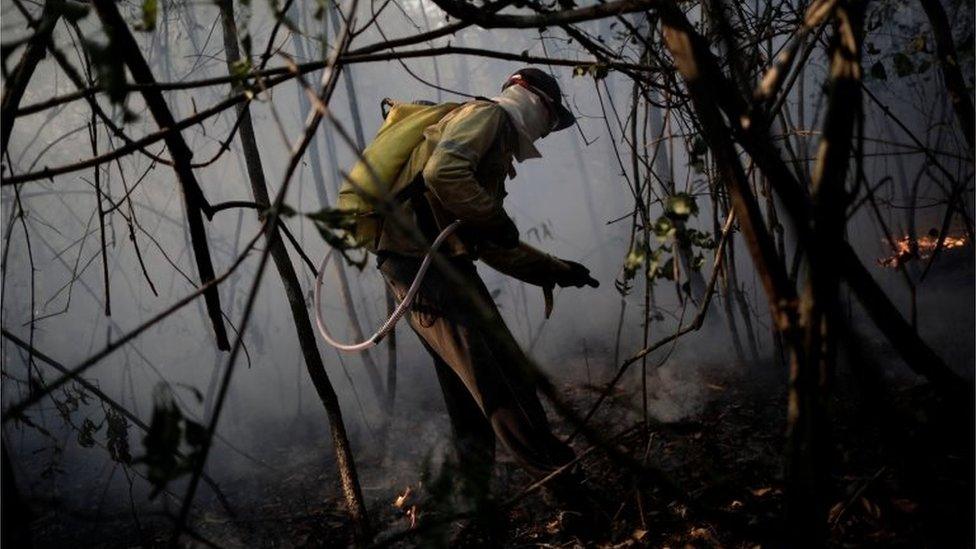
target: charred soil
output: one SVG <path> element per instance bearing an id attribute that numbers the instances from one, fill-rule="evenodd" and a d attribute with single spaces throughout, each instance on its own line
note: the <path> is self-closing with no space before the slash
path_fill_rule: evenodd
<path id="1" fill-rule="evenodd" d="M 398 547 L 455 545 L 525 547 L 788 547 L 782 521 L 784 513 L 783 452 L 786 442 L 786 379 L 768 367 L 765 374 L 728 372 L 701 380 L 709 393 L 701 410 L 677 422 L 642 421 L 641 398 L 631 390 L 612 393 L 592 422 L 617 448 L 653 474 L 638 474 L 580 436 L 574 441 L 585 474 L 591 514 L 610 526 L 583 533 L 573 531 L 565 513 L 536 491 L 499 510 L 487 529 L 476 520 L 462 520 L 450 497 L 456 483 L 451 468 L 422 459 L 424 449 L 394 459 L 365 455 L 359 461 L 378 545 Z M 824 489 L 829 501 L 829 545 L 841 547 L 973 547 L 972 462 L 972 410 L 955 410 L 922 384 L 890 381 L 882 397 L 864 392 L 859 384 L 836 385 L 831 402 L 832 484 Z M 192 525 L 197 534 L 222 547 L 338 547 L 351 545 L 351 535 L 334 484 L 334 465 L 321 457 L 332 455 L 325 441 L 275 461 L 289 472 L 273 482 L 244 477 L 221 484 L 236 514 L 231 519 L 214 498 L 202 498 Z M 138 524 L 128 512 L 79 512 L 41 503 L 31 527 L 36 546 L 49 547 L 82 544 L 97 547 L 162 546 L 168 543 L 173 521 L 164 514 L 141 515 Z M 499 450 L 495 482 L 499 501 L 509 501 L 533 482 Z M 599 387 L 575 385 L 561 388 L 578 411 L 586 411 L 599 395 Z M 568 436 L 573 428 L 550 413 L 557 433 Z M 390 467 L 401 470 L 396 480 L 390 480 Z M 448 428 L 445 422 L 416 429 Z M 202 543 L 184 537 L 191 547 Z"/>

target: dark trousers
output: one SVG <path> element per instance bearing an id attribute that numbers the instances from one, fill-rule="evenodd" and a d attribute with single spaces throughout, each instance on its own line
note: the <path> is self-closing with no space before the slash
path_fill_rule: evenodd
<path id="1" fill-rule="evenodd" d="M 454 276 L 441 271 L 436 262 L 428 270 L 408 318 L 410 324 L 432 356 L 453 427 L 457 456 L 461 469 L 477 488 L 486 492 L 494 457 L 494 442 L 496 437 L 533 476 L 541 476 L 574 459 L 573 450 L 553 435 L 537 394 L 527 359 L 504 322 L 487 289 L 470 260 L 453 258 L 449 263 Z M 380 270 L 399 301 L 404 297 L 420 265 L 420 259 L 391 255 L 381 258 Z"/>

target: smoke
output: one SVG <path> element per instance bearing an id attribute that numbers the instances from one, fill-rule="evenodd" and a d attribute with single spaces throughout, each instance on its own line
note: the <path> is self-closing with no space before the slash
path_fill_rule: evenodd
<path id="1" fill-rule="evenodd" d="M 515 337 L 561 387 L 603 386 L 625 358 L 692 321 L 699 306 L 664 279 L 653 283 L 653 320 L 644 339 L 645 282 L 640 272 L 624 296 L 615 285 L 629 250 L 633 197 L 623 132 L 631 86 L 622 78 L 573 77 L 571 67 L 553 70 L 581 124 L 541 141 L 542 159 L 518 164 L 505 204 L 528 242 L 554 255 L 586 264 L 601 283 L 600 289 L 557 289 L 553 317 L 545 320 L 542 291 L 478 266 Z M 100 168 L 105 192 L 121 206 L 105 219 L 112 316 L 105 316 L 96 198 L 88 170 L 26 185 L 20 190 L 30 242 L 29 249 L 11 188 L 3 191 L 4 234 L 10 237 L 5 268 L 3 327 L 27 340 L 31 315 L 37 319 L 33 345 L 66 366 L 74 366 L 192 291 L 198 279 L 188 245 L 180 195 L 171 169 L 137 153 Z M 306 373 L 281 282 L 270 266 L 263 280 L 234 375 L 207 473 L 231 493 L 260 493 L 279 483 L 313 499 L 330 490 L 333 463 L 325 413 Z M 362 358 L 319 346 L 362 467 L 366 496 L 385 497 L 386 490 L 414 482 L 424 461 L 439 465 L 449 450 L 450 427 L 431 361 L 404 322 L 399 328 L 399 382 L 386 462 L 378 456 L 382 411 L 364 372 Z M 699 412 L 727 376 L 748 379 L 754 371 L 776 367 L 765 299 L 740 236 L 734 235 L 739 288 L 747 301 L 760 363 L 754 363 L 738 304 L 732 304 L 745 354 L 739 357 L 729 331 L 722 284 L 703 329 L 647 356 L 648 413 L 659 421 L 678 421 Z M 184 415 L 202 422 L 209 412 L 216 384 L 227 366 L 227 354 L 215 351 L 212 329 L 199 299 L 102 361 L 84 376 L 148 423 L 153 389 L 168 383 Z M 4 433 L 27 494 L 58 499 L 66 507 L 126 509 L 130 485 L 98 446 L 88 448 L 61 416 L 101 423 L 101 404 L 89 399 L 67 414 L 45 402 L 28 415 L 43 431 L 14 423 Z M 477 57 L 443 57 L 347 66 L 367 139 L 379 128 L 381 99 L 458 99 L 448 89 L 490 97 L 518 64 Z M 159 80 L 174 81 L 225 75 L 222 52 L 210 33 L 217 11 L 210 4 L 165 3 L 157 32 L 139 35 Z M 971 254 L 953 268 L 936 266 L 917 298 L 919 332 L 958 370 L 971 372 L 973 278 Z M 85 129 L 91 114 L 82 100 L 51 112 L 18 118 L 11 140 L 13 167 L 18 173 L 71 163 L 92 153 Z M 262 96 L 251 108 L 271 191 L 280 186 L 291 142 L 300 134 L 308 111 L 295 84 L 286 84 Z M 302 213 L 320 209 L 324 195 L 335 201 L 335 177 L 356 159 L 327 126 L 314 145 L 322 163 L 302 162 L 285 202 Z M 567 56 L 579 54 L 573 46 L 532 33 L 465 29 L 449 39 L 468 47 Z M 254 211 L 226 210 L 206 226 L 218 273 L 226 269 L 260 227 Z M 211 165 L 196 172 L 210 202 L 251 199 L 237 142 Z M 879 200 L 898 207 L 912 193 L 910 175 L 924 170 L 924 157 L 869 157 L 864 167 L 869 186 L 893 172 L 897 181 L 879 191 Z M 706 182 L 680 141 L 671 152 L 677 189 L 697 195 L 700 212 L 688 225 L 708 233 L 725 213 L 710 211 Z M 368 333 L 386 316 L 382 282 L 372 263 L 362 272 L 350 271 L 355 304 Z M 237 331 L 258 260 L 253 253 L 219 290 L 232 337 Z M 231 111 L 184 132 L 199 162 L 214 156 L 236 120 Z M 871 209 L 865 205 L 852 216 L 849 237 L 867 263 L 888 253 Z M 5 340 L 3 397 L 9 404 L 24 398 L 28 354 Z M 177 119 L 224 99 L 229 88 L 218 86 L 166 94 Z M 51 63 L 40 64 L 23 104 L 75 91 Z M 917 96 L 938 87 L 932 81 L 904 90 L 878 90 L 880 99 L 901 111 L 914 129 L 929 115 L 907 110 Z M 325 276 L 325 314 L 338 337 L 352 339 L 333 272 Z M 327 247 L 312 225 L 298 216 L 284 221 L 315 263 Z M 897 272 L 869 266 L 903 311 L 911 301 Z M 130 93 L 126 106 L 139 120 L 126 128 L 136 136 L 157 130 L 139 95 Z M 265 44 L 274 20 L 258 2 L 248 24 L 254 46 Z M 642 363 L 636 363 L 619 387 L 639 414 Z M 856 304 L 849 305 L 851 323 L 865 332 L 872 351 L 887 348 Z M 431 25 L 441 25 L 441 13 L 423 2 L 403 2 L 404 8 L 422 30 L 424 9 Z M 388 36 L 418 32 L 392 9 L 378 19 Z M 876 112 L 867 118 L 866 134 L 908 139 Z M 350 128 L 353 116 L 346 86 L 340 86 L 329 107 Z M 805 75 L 810 112 L 819 105 L 822 67 Z M 790 141 L 798 158 L 809 159 L 816 151 L 816 137 L 795 136 Z M 940 207 L 917 211 L 919 232 L 940 224 Z M 305 293 L 310 296 L 313 274 L 294 251 L 290 251 Z M 147 484 L 135 478 L 131 485 L 135 501 L 156 509 L 168 496 L 147 504 Z M 319 58 L 317 36 L 298 37 L 307 57 L 297 63 Z M 892 231 L 906 231 L 905 213 L 896 208 L 884 214 Z M 128 441 L 134 458 L 143 454 L 142 433 L 130 425 Z M 327 32 L 308 12 L 294 15 L 302 27 Z M 940 99 L 932 116 L 952 127 L 948 106 Z M 936 181 L 924 177 L 919 195 L 939 196 Z M 375 28 L 356 38 L 359 45 L 384 40 Z M 968 163 L 946 156 L 941 159 L 963 177 Z M 693 132 L 675 120 L 675 139 L 694 140 Z M 100 36 L 93 16 L 81 21 L 86 36 Z M 70 52 L 72 37 L 58 26 L 56 42 Z M 952 149 L 947 129 L 933 136 L 942 148 Z M 40 362 L 36 367 L 48 381 L 58 374 Z M 704 274 L 712 272 L 712 251 L 705 250 Z M 373 360 L 385 366 L 385 350 L 373 349 Z M 296 480 L 297 473 L 320 484 L 312 488 Z M 118 120 L 123 111 L 101 100 Z M 169 487 L 178 497 L 184 480 Z M 120 199 L 131 191 L 132 209 Z M 283 49 L 297 55 L 293 39 Z M 815 129 L 817 119 L 798 122 Z M 111 137 L 100 135 L 103 152 Z M 94 439 L 105 441 L 104 425 Z"/>

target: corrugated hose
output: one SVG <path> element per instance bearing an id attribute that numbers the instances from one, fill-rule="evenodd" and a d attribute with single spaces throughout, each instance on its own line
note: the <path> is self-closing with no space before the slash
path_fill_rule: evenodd
<path id="1" fill-rule="evenodd" d="M 369 338 L 362 342 L 346 344 L 334 340 L 326 328 L 321 312 L 321 295 L 322 281 L 325 269 L 335 250 L 331 247 L 322 260 L 316 278 L 313 296 L 313 303 L 317 328 L 323 339 L 332 346 L 342 351 L 349 352 L 362 352 L 378 344 L 389 332 L 393 330 L 396 324 L 409 310 L 433 258 L 433 255 L 446 239 L 451 234 L 457 229 L 461 222 L 455 221 L 440 232 L 431 245 L 422 262 L 415 277 L 402 301 L 398 304 L 391 315 L 381 327 Z"/>

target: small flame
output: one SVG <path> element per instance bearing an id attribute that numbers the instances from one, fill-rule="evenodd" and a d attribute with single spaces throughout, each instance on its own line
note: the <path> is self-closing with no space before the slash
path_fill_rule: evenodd
<path id="1" fill-rule="evenodd" d="M 406 514 L 410 522 L 410 529 L 416 529 L 419 510 L 417 505 L 411 505 L 409 509 L 407 510 Z"/>
<path id="2" fill-rule="evenodd" d="M 403 493 L 396 497 L 393 504 L 396 508 L 403 512 L 405 516 L 410 522 L 410 529 L 416 528 L 419 511 L 418 505 L 412 501 L 417 499 L 413 497 L 413 490 L 411 486 L 407 486 Z"/>
<path id="3" fill-rule="evenodd" d="M 897 268 L 915 258 L 924 259 L 930 258 L 935 252 L 939 243 L 938 233 L 933 230 L 929 234 L 915 239 L 915 249 L 913 249 L 911 236 L 905 236 L 890 243 L 892 250 L 892 255 L 876 260 L 880 266 L 888 268 Z M 942 249 L 953 249 L 963 247 L 969 243 L 967 236 L 964 234 L 957 236 L 946 235 L 941 245 Z M 887 243 L 887 239 L 883 239 L 882 243 Z"/>
<path id="4" fill-rule="evenodd" d="M 398 509 L 403 509 L 412 494 L 412 488 L 409 486 L 407 486 L 404 492 L 396 497 L 393 505 Z"/>

